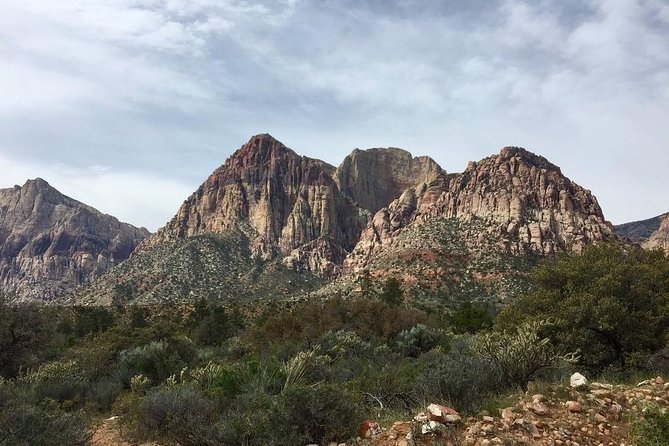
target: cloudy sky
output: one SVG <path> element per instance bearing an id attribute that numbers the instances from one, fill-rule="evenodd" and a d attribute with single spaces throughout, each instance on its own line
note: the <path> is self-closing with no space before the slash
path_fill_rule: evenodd
<path id="1" fill-rule="evenodd" d="M 317 0 L 251 1 L 221 0 L 3 0 L 0 27 L 0 187 L 9 187 L 40 175 L 63 192 L 129 222 L 155 230 L 173 215 L 182 201 L 223 161 L 252 135 L 268 132 L 301 154 L 338 164 L 353 148 L 400 146 L 417 155 L 430 155 L 450 173 L 463 170 L 467 162 L 495 153 L 504 145 L 523 146 L 561 166 L 565 175 L 595 192 L 607 218 L 615 223 L 655 216 L 669 210 L 669 2 L 665 0 L 450 0 Z"/>

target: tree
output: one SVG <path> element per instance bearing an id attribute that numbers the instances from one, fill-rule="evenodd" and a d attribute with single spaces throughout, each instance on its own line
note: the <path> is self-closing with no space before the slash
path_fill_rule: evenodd
<path id="1" fill-rule="evenodd" d="M 450 321 L 454 332 L 459 334 L 468 333 L 475 333 L 481 330 L 492 328 L 493 322 L 485 307 L 479 303 L 465 302 L 450 316 Z"/>
<path id="2" fill-rule="evenodd" d="M 615 244 L 603 244 L 586 248 L 582 254 L 563 254 L 542 263 L 533 272 L 534 290 L 501 313 L 498 318 L 497 328 L 510 328 L 527 320 L 550 319 L 554 324 L 548 335 L 563 352 L 580 351 L 583 365 L 593 371 L 600 371 L 610 366 L 622 370 L 629 366 L 638 367 L 650 353 L 663 347 L 669 334 L 669 261 L 662 251 L 646 251 L 637 247 L 625 247 Z"/>
<path id="3" fill-rule="evenodd" d="M 401 282 L 397 279 L 392 276 L 385 281 L 381 295 L 381 299 L 385 302 L 391 305 L 398 305 L 402 302 L 404 293 L 403 291 Z"/>

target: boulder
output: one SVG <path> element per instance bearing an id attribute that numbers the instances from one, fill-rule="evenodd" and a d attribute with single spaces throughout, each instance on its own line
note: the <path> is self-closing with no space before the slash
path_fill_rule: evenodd
<path id="1" fill-rule="evenodd" d="M 577 389 L 579 388 L 583 388 L 588 386 L 588 381 L 585 376 L 577 372 L 571 376 L 570 381 L 570 386 Z"/>

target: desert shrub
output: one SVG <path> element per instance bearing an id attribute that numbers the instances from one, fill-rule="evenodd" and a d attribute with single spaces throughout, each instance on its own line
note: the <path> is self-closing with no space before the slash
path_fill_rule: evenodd
<path id="1" fill-rule="evenodd" d="M 301 444 L 290 441 L 293 439 L 284 437 L 285 433 L 279 418 L 278 401 L 276 397 L 263 392 L 253 392 L 240 395 L 231 403 L 230 410 L 224 413 L 214 427 L 216 431 L 217 444 L 255 446 L 275 446 Z"/>
<path id="2" fill-rule="evenodd" d="M 290 430 L 283 435 L 293 440 L 289 444 L 302 444 L 315 443 L 320 444 L 331 441 L 344 441 L 352 437 L 363 416 L 360 411 L 360 406 L 354 403 L 353 398 L 335 384 L 322 384 L 315 386 L 296 386 L 289 388 L 280 396 L 278 410 L 284 426 Z"/>
<path id="3" fill-rule="evenodd" d="M 200 390 L 185 386 L 177 386 L 170 388 L 161 388 L 150 391 L 144 398 L 140 406 L 139 417 L 134 437 L 140 439 L 152 439 L 161 440 L 169 443 L 190 446 L 213 444 L 211 426 L 214 419 L 214 406 L 204 395 Z"/>
<path id="4" fill-rule="evenodd" d="M 122 391 L 123 387 L 121 383 L 117 380 L 112 378 L 106 378 L 89 384 L 88 396 L 95 404 L 98 410 L 106 412 L 110 410 L 113 403 Z"/>
<path id="5" fill-rule="evenodd" d="M 103 307 L 81 307 L 74 307 L 74 326 L 73 328 L 76 335 L 82 337 L 88 334 L 101 332 L 113 326 L 115 320 L 114 315 L 111 310 Z"/>
<path id="6" fill-rule="evenodd" d="M 255 325 L 247 330 L 246 337 L 254 345 L 257 350 L 264 351 L 272 344 L 291 342 L 295 344 L 298 350 L 311 348 L 318 343 L 318 339 L 328 332 L 352 331 L 365 340 L 378 339 L 387 342 L 393 339 L 399 333 L 420 323 L 431 326 L 437 323 L 424 311 L 399 305 L 390 305 L 379 300 L 367 299 L 346 300 L 334 298 L 323 302 L 308 302 L 297 305 L 288 311 L 269 311 L 257 320 Z"/>
<path id="7" fill-rule="evenodd" d="M 75 446 L 87 444 L 90 435 L 87 421 L 81 412 L 63 412 L 53 404 L 30 405 L 25 403 L 13 402 L 0 410 L 0 446 Z"/>
<path id="8" fill-rule="evenodd" d="M 659 409 L 656 405 L 646 409 L 643 413 L 643 417 L 634 424 L 633 431 L 636 441 L 636 446 L 666 446 L 669 442 L 669 411 Z"/>
<path id="9" fill-rule="evenodd" d="M 449 351 L 445 353 L 439 350 L 434 350 L 421 356 L 417 366 L 420 371 L 417 378 L 414 391 L 418 398 L 426 402 L 447 403 L 458 409 L 465 410 L 475 408 L 487 397 L 498 392 L 501 388 L 498 369 L 496 365 L 477 355 L 473 347 L 473 339 L 467 335 L 455 339 Z"/>
<path id="10" fill-rule="evenodd" d="M 60 402 L 78 402 L 84 395 L 87 388 L 87 384 L 82 372 L 76 363 L 71 361 L 67 362 L 54 362 L 44 364 L 37 369 L 27 373 L 16 380 L 16 384 L 24 387 L 30 390 L 38 401 L 48 398 Z"/>
<path id="11" fill-rule="evenodd" d="M 569 361 L 576 358 L 570 354 L 561 356 L 557 354 L 549 339 L 540 335 L 541 330 L 549 325 L 547 321 L 525 322 L 513 332 L 491 333 L 480 335 L 476 338 L 475 347 L 476 352 L 488 362 L 493 368 L 499 372 L 501 382 L 508 386 L 526 387 L 527 382 L 553 367 L 557 367 L 564 361 Z"/>
<path id="12" fill-rule="evenodd" d="M 125 385 L 129 385 L 129 379 L 133 376 L 141 374 L 147 377 L 155 384 L 159 383 L 163 381 L 173 374 L 177 374 L 193 360 L 195 355 L 195 351 L 188 343 L 177 340 L 171 340 L 171 342 L 165 341 L 154 341 L 148 344 L 121 352 L 120 356 L 121 378 Z"/>
<path id="13" fill-rule="evenodd" d="M 356 332 L 341 330 L 339 331 L 326 333 L 319 341 L 323 352 L 327 355 L 335 359 L 342 358 L 346 358 L 354 356 L 358 357 L 366 355 L 371 349 L 371 343 L 362 339 Z"/>
<path id="14" fill-rule="evenodd" d="M 400 332 L 396 340 L 396 344 L 397 348 L 403 355 L 416 358 L 421 354 L 429 351 L 438 346 L 446 343 L 447 339 L 446 333 L 442 330 L 428 327 L 422 324 L 418 324 L 410 329 Z"/>

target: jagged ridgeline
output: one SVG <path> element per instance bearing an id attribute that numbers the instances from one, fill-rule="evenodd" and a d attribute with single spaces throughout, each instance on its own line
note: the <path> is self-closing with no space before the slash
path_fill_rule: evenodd
<path id="1" fill-rule="evenodd" d="M 259 298 L 282 298 L 309 294 L 355 293 L 361 273 L 379 282 L 391 276 L 401 279 L 410 298 L 432 295 L 502 298 L 520 287 L 522 272 L 537 256 L 582 249 L 586 244 L 617 238 L 592 193 L 563 176 L 559 168 L 545 159 L 520 148 L 506 147 L 499 154 L 471 164 L 462 173 L 448 174 L 429 157 L 415 157 L 401 149 L 354 150 L 337 169 L 322 161 L 300 156 L 267 134 L 255 136 L 238 150 L 189 197 L 167 225 L 141 243 L 130 258 L 75 297 L 75 301 L 88 303 L 137 302 L 181 302 L 196 299 Z"/>
<path id="2" fill-rule="evenodd" d="M 63 294 L 74 287 L 85 285 L 104 274 L 109 268 L 128 258 L 139 242 L 150 234 L 147 230 L 129 225 L 60 193 L 41 178 L 27 181 L 24 185 L 0 190 L 0 296 L 9 301 L 47 301 L 61 298 Z"/>

